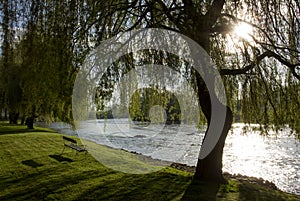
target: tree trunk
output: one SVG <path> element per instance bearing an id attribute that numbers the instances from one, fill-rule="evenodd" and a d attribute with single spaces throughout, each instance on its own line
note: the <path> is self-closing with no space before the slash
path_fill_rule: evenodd
<path id="1" fill-rule="evenodd" d="M 194 177 L 194 179 L 199 180 L 205 180 L 214 181 L 220 183 L 226 183 L 226 181 L 223 176 L 222 173 L 222 162 L 223 150 L 228 132 L 230 130 L 232 122 L 233 116 L 231 111 L 229 107 L 227 107 L 227 111 L 225 123 L 222 133 L 216 145 L 212 151 L 208 156 L 203 159 L 198 159 L 196 170 Z M 214 125 L 209 125 L 212 126 Z"/>
<path id="2" fill-rule="evenodd" d="M 8 109 L 4 109 L 4 120 L 7 120 L 8 119 L 7 110 Z"/>
<path id="3" fill-rule="evenodd" d="M 24 125 L 26 120 L 26 118 L 25 114 L 23 114 L 21 120 L 21 125 Z"/>
<path id="4" fill-rule="evenodd" d="M 33 125 L 34 121 L 34 117 L 30 117 L 26 118 L 26 123 L 24 124 L 26 124 L 28 129 L 34 129 Z"/>
<path id="5" fill-rule="evenodd" d="M 9 115 L 9 123 L 12 124 L 17 124 L 18 122 L 19 113 L 17 112 L 10 112 Z"/>
<path id="6" fill-rule="evenodd" d="M 198 159 L 197 165 L 196 167 L 196 171 L 194 175 L 194 179 L 197 180 L 214 181 L 220 183 L 225 183 L 226 181 L 222 174 L 222 162 L 223 150 L 228 132 L 230 130 L 233 119 L 233 115 L 231 109 L 225 106 L 226 108 L 226 117 L 224 126 L 220 137 L 216 145 L 210 153 L 203 159 Z M 211 102 L 208 90 L 205 84 L 198 74 L 196 76 L 197 80 L 198 92 L 199 100 L 201 108 L 207 120 L 208 126 L 207 130 L 210 126 L 215 126 L 210 124 L 211 118 Z M 207 131 L 204 138 L 205 139 Z M 218 103 L 221 104 L 223 103 Z"/>

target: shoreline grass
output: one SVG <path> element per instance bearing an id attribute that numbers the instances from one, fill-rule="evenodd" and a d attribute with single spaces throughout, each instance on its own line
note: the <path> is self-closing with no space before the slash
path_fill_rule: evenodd
<path id="1" fill-rule="evenodd" d="M 63 155 L 60 154 L 63 148 L 63 144 L 61 134 L 46 128 L 37 128 L 33 130 L 27 130 L 25 126 L 11 125 L 0 122 L 0 200 L 123 200 L 180 200 L 184 193 L 188 191 L 188 197 L 192 200 L 211 200 L 212 196 L 216 200 L 300 200 L 300 196 L 286 193 L 255 184 L 246 181 L 242 182 L 234 179 L 230 179 L 227 185 L 218 186 L 208 183 L 191 183 L 192 179 L 192 173 L 169 167 L 166 167 L 148 174 L 128 174 L 116 171 L 103 165 L 93 158 L 89 153 L 86 156 L 80 152 L 76 157 L 74 151 L 70 149 L 66 149 Z M 216 188 L 215 194 L 211 194 L 210 190 Z M 135 160 L 134 157 L 129 160 Z M 103 149 L 107 149 L 103 145 Z"/>

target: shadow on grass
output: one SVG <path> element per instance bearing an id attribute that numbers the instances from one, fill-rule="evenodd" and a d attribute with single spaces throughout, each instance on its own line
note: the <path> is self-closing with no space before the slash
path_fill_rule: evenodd
<path id="1" fill-rule="evenodd" d="M 276 191 L 274 188 L 264 187 L 264 188 L 260 185 L 252 183 L 246 182 L 241 182 L 239 186 L 238 185 L 239 191 L 239 199 L 242 200 L 258 200 L 258 201 L 262 200 L 266 200 L 283 201 L 283 200 L 298 201 L 300 200 L 300 196 L 299 198 L 295 198 L 294 196 L 286 194 L 284 196 L 280 191 Z"/>
<path id="2" fill-rule="evenodd" d="M 26 160 L 21 162 L 22 164 L 35 168 L 43 166 L 43 164 L 38 163 L 31 159 L 30 160 Z"/>
<path id="3" fill-rule="evenodd" d="M 73 172 L 69 171 L 65 171 L 65 165 L 59 167 L 47 168 L 36 173 L 25 175 L 23 176 L 25 177 L 8 179 L 0 184 L 0 200 L 11 200 L 15 201 L 20 200 L 45 200 L 46 197 L 57 196 L 59 197 L 51 200 L 65 200 L 65 197 L 60 197 L 59 193 L 56 192 L 60 189 L 65 191 L 65 186 L 71 185 L 75 185 L 82 181 L 87 181 L 90 179 L 99 178 L 102 176 L 107 176 L 110 172 L 93 171 L 85 172 L 77 172 L 75 169 Z M 5 193 L 1 192 L 2 187 L 12 187 L 10 186 L 15 186 Z M 81 189 L 79 185 L 76 190 L 71 193 L 75 193 Z M 64 172 L 63 176 L 60 175 Z M 48 178 L 52 175 L 51 179 Z"/>
<path id="4" fill-rule="evenodd" d="M 50 155 L 48 156 L 58 161 L 59 162 L 73 162 L 73 160 L 69 158 L 65 157 L 61 156 L 63 155 L 58 155 L 57 154 L 53 155 Z"/>
<path id="5" fill-rule="evenodd" d="M 48 169 L 42 170 L 37 173 L 28 175 L 18 179 L 13 179 L 4 183 L 11 185 L 10 190 L 3 194 L 0 193 L 0 200 L 44 200 L 42 199 L 51 200 L 103 200 L 110 201 L 114 200 L 131 201 L 150 200 L 161 201 L 172 200 L 180 195 L 187 186 L 190 179 L 190 177 L 176 175 L 165 172 L 157 172 L 149 174 L 140 175 L 132 174 L 126 174 L 107 169 L 99 166 L 99 169 L 87 171 L 80 171 L 76 168 L 71 171 L 66 171 L 65 165 L 57 166 L 52 169 Z M 72 186 L 72 188 L 66 188 L 66 186 Z M 17 188 L 12 188 L 12 184 Z"/>
<path id="6" fill-rule="evenodd" d="M 104 183 L 99 181 L 99 184 L 92 187 L 81 193 L 78 197 L 79 200 L 103 200 L 110 201 L 120 200 L 124 201 L 147 200 L 164 201 L 176 199 L 180 198 L 182 194 L 187 186 L 189 182 L 190 177 L 181 176 L 164 172 L 156 172 L 148 174 L 121 174 L 122 176 L 114 179 L 108 180 Z"/>
<path id="7" fill-rule="evenodd" d="M 248 200 L 252 198 L 253 200 L 253 197 L 257 197 L 256 201 L 257 200 L 261 200 L 258 198 L 263 198 L 261 197 L 266 195 L 262 195 L 263 193 L 264 192 L 259 192 L 258 189 L 253 187 L 254 186 L 248 183 L 243 182 L 238 186 L 240 194 L 239 195 L 239 199 L 244 200 Z"/>
<path id="8" fill-rule="evenodd" d="M 205 201 L 215 201 L 216 199 L 219 188 L 220 185 L 217 183 L 202 181 L 192 180 L 192 181 L 186 190 L 181 200 L 184 201 L 198 200 Z"/>

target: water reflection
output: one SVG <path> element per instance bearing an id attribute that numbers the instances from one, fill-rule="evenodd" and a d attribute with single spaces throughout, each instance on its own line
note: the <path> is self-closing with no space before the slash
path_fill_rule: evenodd
<path id="1" fill-rule="evenodd" d="M 282 190 L 300 195 L 300 142 L 296 140 L 293 136 L 289 136 L 290 130 L 284 130 L 277 135 L 271 133 L 268 137 L 259 135 L 259 132 L 252 132 L 248 131 L 245 135 L 242 129 L 243 125 L 239 124 L 234 124 L 231 132 L 227 137 L 224 150 L 223 165 L 223 170 L 230 173 L 258 177 L 268 180 L 276 184 L 276 186 Z M 159 159 L 172 161 L 187 164 L 195 167 L 202 139 L 204 134 L 203 131 L 199 131 L 193 127 L 188 127 L 182 128 L 179 132 L 171 126 L 165 128 L 162 135 L 153 135 L 153 130 L 134 128 L 128 129 L 125 123 L 118 125 L 122 127 L 116 127 L 113 121 L 108 120 L 105 126 L 103 122 L 99 121 L 97 125 L 87 122 L 85 130 L 89 134 L 83 137 L 101 144 L 105 141 L 109 146 L 116 147 L 120 147 Z M 54 124 L 51 128 L 57 128 L 61 132 L 72 134 L 70 128 L 64 128 L 64 126 Z M 101 138 L 96 131 L 103 130 L 104 126 L 107 132 L 106 140 Z M 154 151 L 163 147 L 162 152 Z M 176 139 L 174 139 L 174 132 L 177 132 Z M 99 123 L 103 128 L 99 130 Z M 183 154 L 182 149 L 186 149 Z M 152 137 L 147 137 L 148 134 Z"/>
<path id="2" fill-rule="evenodd" d="M 247 132 L 246 134 L 242 134 L 242 125 L 238 124 L 235 124 L 231 134 L 228 135 L 224 151 L 223 164 L 223 170 L 235 174 L 240 174 L 249 176 L 260 177 L 266 180 L 272 181 L 276 186 L 285 191 L 293 193 L 300 194 L 300 143 L 292 136 L 288 136 L 289 130 L 284 130 L 277 135 L 274 133 L 267 136 L 262 136 L 257 132 Z"/>

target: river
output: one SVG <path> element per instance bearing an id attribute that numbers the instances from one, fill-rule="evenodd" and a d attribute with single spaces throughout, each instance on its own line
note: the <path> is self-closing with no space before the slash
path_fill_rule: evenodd
<path id="1" fill-rule="evenodd" d="M 166 126 L 152 125 L 145 127 L 138 125 L 130 124 L 126 118 L 119 120 L 101 120 L 87 121 L 80 125 L 76 132 L 72 131 L 69 125 L 58 123 L 51 124 L 50 127 L 64 133 L 73 135 L 77 134 L 81 137 L 98 143 L 107 145 L 116 148 L 120 148 L 150 156 L 153 158 L 186 164 L 195 167 L 204 134 L 204 130 L 198 130 L 194 125 L 168 125 Z M 272 182 L 280 189 L 284 191 L 300 195 L 300 142 L 293 136 L 289 136 L 289 129 L 285 129 L 277 134 L 270 132 L 268 136 L 260 135 L 258 131 L 251 131 L 243 132 L 243 124 L 234 124 L 226 140 L 223 158 L 223 171 L 233 174 L 239 174 L 261 178 Z"/>

